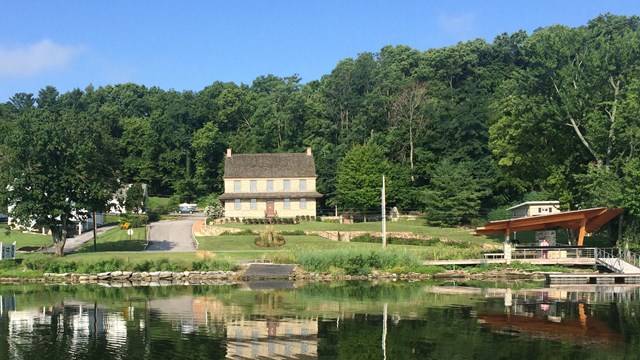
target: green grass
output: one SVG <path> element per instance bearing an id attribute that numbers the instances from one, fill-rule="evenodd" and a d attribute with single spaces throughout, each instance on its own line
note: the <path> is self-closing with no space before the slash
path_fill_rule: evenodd
<path id="1" fill-rule="evenodd" d="M 237 266 L 231 262 L 211 256 L 205 257 L 195 253 L 184 254 L 172 253 L 109 252 L 105 253 L 95 253 L 75 254 L 59 258 L 49 254 L 32 254 L 25 257 L 19 267 L 0 268 L 0 273 L 18 272 L 22 269 L 30 269 L 24 273 L 29 274 L 29 271 L 34 271 L 37 275 L 47 272 L 60 273 L 98 273 L 108 271 L 124 270 L 135 271 L 188 271 L 195 270 L 199 271 L 218 270 L 236 270 Z"/>
<path id="2" fill-rule="evenodd" d="M 97 242 L 97 252 L 116 251 L 143 251 L 146 244 L 146 235 L 145 228 L 133 228 L 134 232 L 131 237 L 127 234 L 127 230 L 122 230 L 118 228 L 115 228 L 98 237 Z M 90 241 L 78 249 L 77 252 L 85 253 L 88 252 L 94 252 L 94 248 L 93 241 Z"/>
<path id="3" fill-rule="evenodd" d="M 41 273 L 37 271 L 24 269 L 24 267 L 15 260 L 2 260 L 0 263 L 0 277 L 15 278 L 36 278 L 41 277 Z"/>
<path id="4" fill-rule="evenodd" d="M 0 232 L 0 242 L 7 244 L 7 243 L 11 243 L 16 242 L 16 248 L 19 249 L 22 247 L 46 247 L 52 245 L 53 241 L 51 235 L 46 235 L 35 233 L 24 233 L 20 231 L 14 230 L 7 234 L 3 228 Z"/>
<path id="5" fill-rule="evenodd" d="M 169 197 L 149 197 L 147 207 L 153 209 L 161 207 L 167 207 L 169 203 L 170 199 Z"/>
<path id="6" fill-rule="evenodd" d="M 118 224 L 121 218 L 121 216 L 117 214 L 104 214 L 103 216 L 105 224 L 109 224 L 111 225 Z"/>
<path id="7" fill-rule="evenodd" d="M 490 239 L 484 236 L 475 236 L 471 234 L 472 229 L 452 228 L 446 228 L 432 227 L 423 225 L 421 221 L 411 221 L 387 222 L 387 232 L 408 232 L 416 234 L 427 235 L 438 238 L 479 242 L 499 242 L 499 239 Z M 303 221 L 299 224 L 293 225 L 273 225 L 275 231 L 293 231 L 297 230 L 310 231 L 358 231 L 381 232 L 381 222 L 374 222 L 346 224 L 312 221 Z M 223 227 L 258 230 L 264 229 L 265 225 L 247 225 L 240 223 L 227 223 L 216 225 Z"/>

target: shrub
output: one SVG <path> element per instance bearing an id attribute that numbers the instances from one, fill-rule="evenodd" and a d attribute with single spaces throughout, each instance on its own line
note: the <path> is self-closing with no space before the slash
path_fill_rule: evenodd
<path id="1" fill-rule="evenodd" d="M 149 217 L 144 214 L 140 215 L 134 214 L 123 214 L 120 218 L 120 228 L 123 229 L 136 228 L 141 227 L 148 223 Z"/>
<path id="2" fill-rule="evenodd" d="M 302 266 L 305 270 L 322 273 L 328 272 L 331 267 L 344 269 L 347 274 L 354 275 L 362 275 L 370 273 L 373 268 L 380 270 L 387 270 L 399 266 L 419 266 L 420 262 L 414 253 L 402 251 L 390 250 L 367 251 L 350 249 L 348 250 L 334 250 L 318 252 L 310 252 L 298 253 L 296 257 L 296 262 Z"/>
<path id="3" fill-rule="evenodd" d="M 212 271 L 216 270 L 221 271 L 235 271 L 239 268 L 236 264 L 223 260 L 194 260 L 191 265 L 192 270 L 197 271 Z"/>
<path id="4" fill-rule="evenodd" d="M 65 261 L 57 258 L 51 255 L 46 255 L 41 255 L 31 256 L 24 259 L 23 264 L 26 268 L 30 270 L 34 270 L 42 272 L 57 273 L 62 273 L 77 272 L 78 266 L 77 262 L 71 261 Z"/>
<path id="5" fill-rule="evenodd" d="M 285 244 L 285 240 L 283 236 L 279 233 L 273 230 L 273 226 L 267 226 L 265 230 L 261 232 L 259 237 L 255 239 L 255 245 L 262 247 L 274 247 L 281 246 Z"/>
<path id="6" fill-rule="evenodd" d="M 254 234 L 252 230 L 248 229 L 243 229 L 243 230 L 236 232 L 223 231 L 220 235 L 252 235 Z"/>
<path id="7" fill-rule="evenodd" d="M 114 258 L 116 259 L 100 260 L 94 263 L 80 263 L 77 267 L 77 271 L 81 273 L 94 273 L 109 272 L 114 271 L 125 270 L 125 261 L 119 258 Z"/>
<path id="8" fill-rule="evenodd" d="M 295 256 L 292 253 L 288 252 L 273 252 L 275 253 L 270 253 L 266 255 L 266 258 L 277 264 L 292 264 L 296 262 Z"/>
<path id="9" fill-rule="evenodd" d="M 0 262 L 0 270 L 16 269 L 17 268 L 20 266 L 16 260 L 3 260 L 1 261 Z"/>
<path id="10" fill-rule="evenodd" d="M 363 255 L 359 254 L 349 258 L 343 268 L 348 275 L 366 275 L 371 273 L 371 267 L 367 260 Z"/>
<path id="11" fill-rule="evenodd" d="M 156 208 L 150 209 L 148 209 L 147 212 L 148 221 L 151 222 L 159 221 L 160 220 L 160 216 L 161 214 L 165 214 L 167 213 L 166 208 L 165 208 L 161 206 Z"/>
<path id="12" fill-rule="evenodd" d="M 286 231 L 282 231 L 281 233 L 282 235 L 293 236 L 297 236 L 306 235 L 304 231 L 302 230 L 288 230 Z"/>

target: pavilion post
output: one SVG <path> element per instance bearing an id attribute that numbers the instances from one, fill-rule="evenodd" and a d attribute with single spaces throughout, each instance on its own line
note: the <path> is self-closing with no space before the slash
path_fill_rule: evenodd
<path id="1" fill-rule="evenodd" d="M 505 231 L 504 253 L 504 258 L 507 264 L 510 264 L 511 260 L 511 253 L 510 234 L 510 228 L 507 228 Z"/>
<path id="2" fill-rule="evenodd" d="M 579 232 L 578 239 L 578 246 L 583 246 L 584 239 L 586 232 L 586 217 L 584 217 L 581 219 Z"/>

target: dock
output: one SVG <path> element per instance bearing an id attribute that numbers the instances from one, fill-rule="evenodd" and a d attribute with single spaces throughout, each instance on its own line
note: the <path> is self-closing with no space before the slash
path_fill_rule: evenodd
<path id="1" fill-rule="evenodd" d="M 546 274 L 546 281 L 547 285 L 552 286 L 578 285 L 595 285 L 593 284 L 601 285 L 640 284 L 640 274 L 633 274 L 611 273 L 607 274 L 599 273 L 594 273 L 592 274 Z"/>
<path id="2" fill-rule="evenodd" d="M 540 265 L 567 266 L 578 266 L 582 267 L 597 266 L 606 269 L 607 273 L 571 274 L 546 274 L 547 284 L 551 286 L 555 285 L 618 284 L 627 284 L 631 285 L 640 284 L 640 256 L 629 252 L 623 253 L 617 249 L 574 247 L 522 247 L 512 249 L 510 259 L 505 258 L 504 253 L 487 253 L 480 259 L 442 260 L 429 260 L 422 263 L 426 265 L 447 266 L 475 266 L 485 264 L 508 264 L 515 261 L 525 263 Z"/>

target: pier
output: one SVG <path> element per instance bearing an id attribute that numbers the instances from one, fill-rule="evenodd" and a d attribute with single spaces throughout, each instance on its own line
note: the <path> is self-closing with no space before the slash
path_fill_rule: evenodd
<path id="1" fill-rule="evenodd" d="M 604 269 L 608 273 L 578 274 L 547 274 L 547 281 L 548 285 L 563 284 L 640 284 L 640 255 L 631 252 L 623 253 L 615 248 L 558 247 L 523 247 L 511 249 L 511 259 L 505 258 L 503 253 L 487 253 L 480 259 L 442 260 L 433 260 L 425 261 L 423 265 L 450 266 L 475 266 L 485 264 L 508 264 L 515 261 L 523 263 L 572 267 L 577 266 L 581 267 L 598 266 Z"/>

